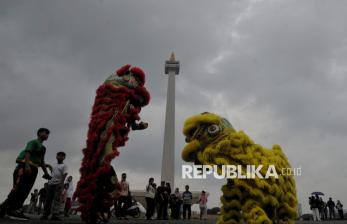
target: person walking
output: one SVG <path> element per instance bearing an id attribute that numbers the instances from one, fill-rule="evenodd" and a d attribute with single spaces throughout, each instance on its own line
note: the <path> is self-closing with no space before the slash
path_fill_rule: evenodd
<path id="1" fill-rule="evenodd" d="M 62 221 L 63 220 L 59 217 L 60 215 L 61 201 L 61 197 L 64 185 L 65 178 L 66 178 L 68 169 L 67 166 L 62 162 L 65 160 L 66 154 L 63 152 L 58 152 L 56 155 L 57 163 L 53 168 L 52 175 L 52 179 L 48 181 L 47 191 L 47 195 L 44 207 L 44 212 L 42 218 L 41 216 L 41 220 L 48 220 L 49 215 L 52 213 L 51 221 L 52 220 L 58 221 Z"/>
<path id="2" fill-rule="evenodd" d="M 330 219 L 334 219 L 335 217 L 335 204 L 331 197 L 330 197 L 327 203 L 327 207 L 329 208 L 329 217 Z"/>
<path id="3" fill-rule="evenodd" d="M 46 167 L 51 167 L 47 164 L 45 164 L 44 159 L 46 148 L 42 143 L 47 140 L 49 136 L 50 132 L 47 128 L 40 128 L 37 132 L 37 138 L 28 142 L 24 150 L 21 151 L 16 160 L 17 165 L 13 173 L 13 184 L 12 188 L 5 201 L 1 204 L 0 209 L 0 218 L 4 217 L 7 214 L 10 219 L 19 220 L 27 220 L 30 218 L 23 214 L 24 212 L 22 207 L 24 202 L 28 196 L 35 182 L 38 172 L 38 167 L 41 167 L 44 173 L 43 178 L 50 179 L 51 177 L 48 173 Z"/>
<path id="4" fill-rule="evenodd" d="M 200 195 L 199 200 L 200 216 L 200 220 L 204 219 L 205 220 L 206 220 L 207 210 L 207 201 L 208 201 L 207 199 L 209 195 L 209 193 L 207 193 L 203 190 Z"/>
<path id="5" fill-rule="evenodd" d="M 146 205 L 146 218 L 147 220 L 151 220 L 155 210 L 155 198 L 156 190 L 154 186 L 153 187 L 154 182 L 154 178 L 152 176 L 150 179 L 149 177 L 149 182 L 147 186 L 146 187 L 145 195 Z"/>
<path id="6" fill-rule="evenodd" d="M 338 211 L 341 221 L 342 220 L 344 219 L 343 208 L 343 204 L 338 200 L 337 199 L 336 207 Z"/>
<path id="7" fill-rule="evenodd" d="M 188 211 L 188 220 L 190 220 L 191 216 L 191 212 L 192 198 L 192 194 L 189 190 L 189 185 L 186 185 L 185 188 L 185 193 L 184 191 L 182 195 L 183 203 L 183 219 L 186 219 L 186 214 Z"/>

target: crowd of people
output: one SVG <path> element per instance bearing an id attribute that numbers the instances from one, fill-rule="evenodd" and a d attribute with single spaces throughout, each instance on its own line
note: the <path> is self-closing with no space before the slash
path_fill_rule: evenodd
<path id="1" fill-rule="evenodd" d="M 56 152 L 56 158 L 57 162 L 52 166 L 45 163 L 45 158 L 46 148 L 43 144 L 49 137 L 50 131 L 46 128 L 40 128 L 37 132 L 37 138 L 28 142 L 26 146 L 18 155 L 16 161 L 16 166 L 13 173 L 13 179 L 12 188 L 6 199 L 0 206 L 0 219 L 6 215 L 11 219 L 18 220 L 27 220 L 30 218 L 24 214 L 23 204 L 29 195 L 37 177 L 38 172 L 38 168 L 42 168 L 44 175 L 41 177 L 48 180 L 40 190 L 36 189 L 31 193 L 30 203 L 25 212 L 41 214 L 42 212 L 41 220 L 47 220 L 49 219 L 58 221 L 62 220 L 62 216 L 69 216 L 74 190 L 72 176 L 68 176 L 68 168 L 64 162 L 66 155 L 63 151 Z M 181 193 L 177 187 L 173 193 L 170 184 L 163 181 L 158 188 L 151 177 L 145 191 L 146 207 L 146 218 L 151 220 L 156 212 L 156 219 L 169 219 L 168 210 L 172 219 L 180 219 L 183 214 L 183 219 L 191 219 L 191 206 L 193 203 L 193 196 L 189 189 L 188 185 L 185 186 L 185 191 Z M 129 184 L 126 179 L 128 177 L 123 173 L 120 180 L 121 190 L 119 193 L 119 197 L 114 206 L 116 215 L 119 219 L 126 218 L 126 209 L 130 205 L 131 195 Z M 200 206 L 200 219 L 204 219 L 206 215 L 206 206 L 208 193 L 202 191 L 198 202 Z M 50 175 L 47 170 L 51 171 Z"/>
<path id="2" fill-rule="evenodd" d="M 145 190 L 146 210 L 146 219 L 150 220 L 153 218 L 160 220 L 176 219 L 177 220 L 182 218 L 185 219 L 191 219 L 191 207 L 193 203 L 193 194 L 189 190 L 189 185 L 185 185 L 185 191 L 181 193 L 177 187 L 173 193 L 169 182 L 161 181 L 161 185 L 157 187 L 153 177 L 150 177 L 147 185 Z M 119 199 L 115 203 L 115 211 L 117 219 L 126 219 L 126 210 L 130 207 L 131 203 L 131 195 L 129 187 L 129 184 L 126 179 L 126 174 L 122 173 L 122 178 L 120 182 L 121 190 Z M 202 191 L 198 201 L 200 209 L 200 219 L 206 219 L 207 209 L 207 199 L 209 194 L 204 191 Z M 170 212 L 170 215 L 167 213 Z"/>
<path id="3" fill-rule="evenodd" d="M 338 199 L 336 203 L 332 200 L 331 196 L 327 202 L 326 202 L 320 197 L 317 195 L 314 196 L 309 197 L 309 201 L 310 209 L 312 210 L 313 218 L 314 221 L 318 221 L 332 219 L 344 219 L 343 209 L 343 205 Z M 337 217 L 335 210 L 337 210 L 339 217 Z"/>

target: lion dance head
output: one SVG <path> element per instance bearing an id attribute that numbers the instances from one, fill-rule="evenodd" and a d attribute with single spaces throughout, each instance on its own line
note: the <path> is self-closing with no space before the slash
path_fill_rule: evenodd
<path id="1" fill-rule="evenodd" d="M 223 194 L 221 197 L 222 206 L 221 211 L 221 215 L 218 220 L 218 224 L 240 223 L 244 222 L 248 224 L 269 223 L 293 223 L 297 216 L 297 203 L 295 182 L 293 174 L 286 174 L 282 175 L 283 169 L 287 170 L 291 168 L 287 158 L 279 145 L 274 145 L 272 149 L 268 149 L 256 143 L 242 131 L 235 130 L 228 120 L 216 114 L 205 112 L 188 118 L 185 122 L 183 129 L 187 144 L 182 151 L 182 159 L 187 162 L 191 162 L 201 165 L 217 165 L 217 170 L 220 174 L 222 165 L 233 165 L 243 167 L 249 165 L 262 166 L 260 173 L 265 174 L 270 165 L 275 167 L 278 177 L 260 178 L 259 177 L 242 179 L 238 178 L 227 179 L 227 184 L 222 187 Z"/>

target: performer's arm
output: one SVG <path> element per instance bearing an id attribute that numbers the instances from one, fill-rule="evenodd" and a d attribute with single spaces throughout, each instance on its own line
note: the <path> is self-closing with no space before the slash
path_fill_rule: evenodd
<path id="1" fill-rule="evenodd" d="M 48 177 L 49 175 L 47 171 L 47 167 L 51 166 L 48 164 L 42 163 L 41 167 L 44 173 L 44 177 Z"/>
<path id="2" fill-rule="evenodd" d="M 42 154 L 41 163 L 40 165 L 44 173 L 44 175 L 42 177 L 45 179 L 49 179 L 47 180 L 51 179 L 51 177 L 48 173 L 47 170 L 47 166 L 52 172 L 52 168 L 49 164 L 45 164 L 44 158 L 45 156 L 46 148 L 44 148 Z"/>
<path id="3" fill-rule="evenodd" d="M 67 173 L 65 173 L 62 178 L 62 183 L 61 183 L 64 187 L 64 183 L 67 176 Z"/>
<path id="4" fill-rule="evenodd" d="M 147 128 L 148 127 L 148 123 L 144 122 L 142 122 L 138 123 L 138 124 L 134 121 L 131 126 L 132 130 L 142 130 Z"/>
<path id="5" fill-rule="evenodd" d="M 134 130 L 143 130 L 147 128 L 148 127 L 148 123 L 146 122 L 142 122 L 142 121 L 138 123 L 137 124 L 135 119 L 131 124 L 131 129 Z M 127 105 L 130 107 L 128 108 L 130 111 L 133 110 L 140 110 L 140 108 L 139 107 L 132 104 Z"/>

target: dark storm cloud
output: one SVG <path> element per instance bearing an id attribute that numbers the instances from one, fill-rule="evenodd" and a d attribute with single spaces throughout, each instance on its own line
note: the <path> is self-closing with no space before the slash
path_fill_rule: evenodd
<path id="1" fill-rule="evenodd" d="M 1 178 L 0 191 L 5 193 L 10 185 L 14 159 L 27 140 L 34 138 L 37 127 L 44 126 L 51 128 L 52 134 L 46 145 L 48 149 L 47 161 L 54 162 L 55 151 L 65 150 L 68 156 L 66 161 L 77 180 L 80 159 L 96 89 L 105 78 L 119 66 L 128 63 L 142 67 L 146 71 L 147 86 L 152 96 L 151 104 L 142 110 L 141 117 L 150 123 L 150 128 L 144 131 L 131 133 L 127 147 L 121 148 L 121 156 L 115 159 L 113 163 L 119 172 L 129 172 L 129 179 L 135 188 L 142 189 L 150 176 L 154 176 L 159 182 L 161 163 L 167 78 L 163 73 L 164 62 L 173 49 L 181 63 L 181 73 L 176 80 L 176 181 L 181 188 L 188 182 L 196 189 L 201 190 L 202 182 L 180 180 L 181 165 L 180 150 L 185 144 L 181 131 L 184 120 L 189 116 L 204 111 L 212 111 L 227 117 L 237 129 L 243 129 L 260 144 L 269 147 L 275 143 L 281 143 L 293 166 L 302 166 L 303 176 L 297 178 L 299 199 L 307 210 L 306 197 L 311 190 L 320 190 L 346 201 L 343 191 L 347 174 L 343 159 L 347 156 L 343 149 L 346 144 L 347 124 L 344 117 L 347 111 L 346 68 L 347 50 L 346 16 L 347 2 L 341 1 L 226 1 L 216 3 L 208 1 L 104 1 L 0 1 L 0 100 L 1 104 L 0 117 Z M 211 179 L 204 184 L 211 193 L 211 205 L 218 205 L 221 181 L 216 184 Z M 337 170 L 340 175 L 338 179 L 333 175 Z M 320 161 L 317 165 L 306 161 Z"/>

